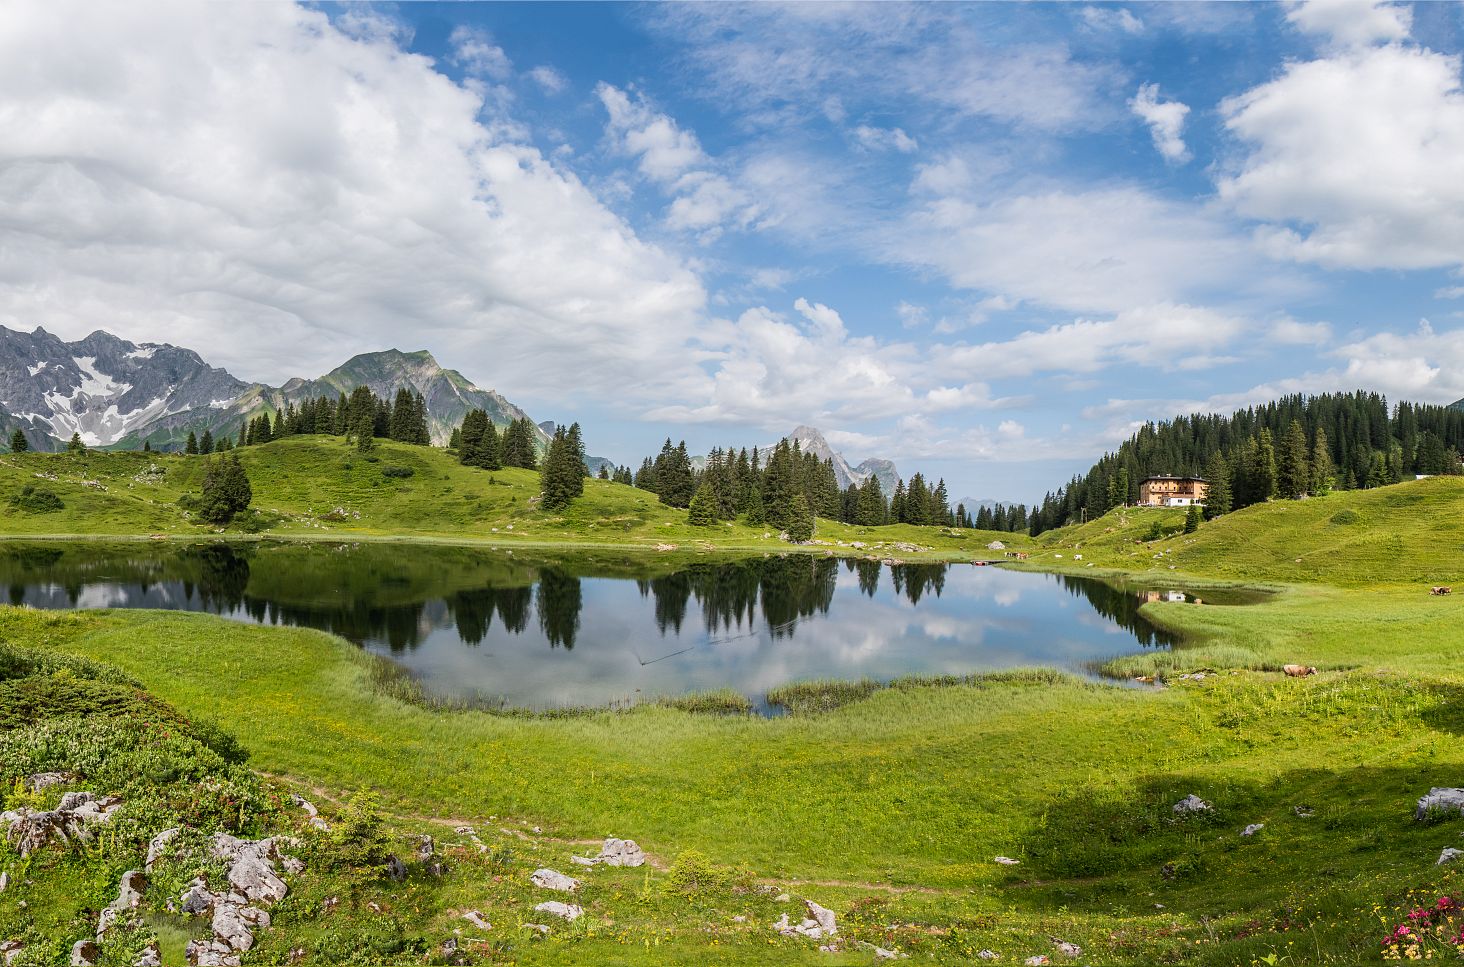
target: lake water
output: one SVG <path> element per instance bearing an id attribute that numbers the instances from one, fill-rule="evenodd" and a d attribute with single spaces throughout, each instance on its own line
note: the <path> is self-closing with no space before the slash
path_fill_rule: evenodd
<path id="1" fill-rule="evenodd" d="M 400 664 L 435 695 L 533 708 L 605 704 L 729 687 L 760 703 L 769 689 L 789 682 L 823 678 L 888 680 L 908 675 L 959 674 L 1039 664 L 1089 674 L 1094 663 L 1121 653 L 1173 643 L 1138 614 L 1144 595 L 1091 580 L 966 565 L 892 564 L 795 555 L 676 565 L 661 557 L 593 553 L 567 558 L 458 547 L 379 544 L 76 544 L 8 542 L 0 545 L 0 580 L 11 603 L 43 608 L 152 608 L 206 612 L 248 622 L 302 626 L 332 631 Z"/>

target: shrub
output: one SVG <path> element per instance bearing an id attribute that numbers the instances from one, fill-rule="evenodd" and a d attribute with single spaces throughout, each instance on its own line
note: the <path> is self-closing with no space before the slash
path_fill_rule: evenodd
<path id="1" fill-rule="evenodd" d="M 751 873 L 747 869 L 717 865 L 699 851 L 689 850 L 678 855 L 668 871 L 662 888 L 669 893 L 701 893 L 727 889 L 737 886 L 746 886 L 751 880 Z"/>
<path id="2" fill-rule="evenodd" d="M 390 843 L 384 828 L 378 797 L 372 793 L 358 792 L 343 806 L 328 836 L 332 848 L 328 859 L 334 866 L 359 870 L 376 869 L 385 864 L 390 854 Z"/>
<path id="3" fill-rule="evenodd" d="M 27 485 L 16 495 L 11 498 L 10 505 L 11 509 L 29 513 L 49 513 L 58 511 L 64 508 L 64 504 L 58 496 L 50 490 L 38 489 L 31 485 Z"/>
<path id="4" fill-rule="evenodd" d="M 395 466 L 387 466 L 382 469 L 382 473 L 383 477 L 390 478 L 405 479 L 414 475 L 414 469 L 409 467 Z"/>
<path id="5" fill-rule="evenodd" d="M 1349 508 L 1342 510 L 1331 516 L 1330 521 L 1335 524 L 1342 525 L 1349 525 L 1359 523 L 1362 519 L 1358 513 Z"/>

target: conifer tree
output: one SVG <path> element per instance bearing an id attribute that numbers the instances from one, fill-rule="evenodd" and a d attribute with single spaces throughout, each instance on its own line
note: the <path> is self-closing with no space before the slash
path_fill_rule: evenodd
<path id="1" fill-rule="evenodd" d="M 237 458 L 231 456 L 210 461 L 202 483 L 199 513 L 202 518 L 213 523 L 226 524 L 248 507 L 252 500 L 252 488 L 245 472 Z"/>
<path id="2" fill-rule="evenodd" d="M 716 523 L 719 518 L 717 500 L 712 490 L 707 484 L 703 483 L 695 492 L 690 502 L 688 521 L 692 526 L 710 526 Z"/>
<path id="3" fill-rule="evenodd" d="M 143 447 L 143 452 L 151 453 L 152 449 L 151 444 L 149 440 L 145 440 Z"/>
<path id="4" fill-rule="evenodd" d="M 185 448 L 185 454 L 190 455 L 197 455 L 199 452 L 198 441 L 194 432 L 190 431 L 186 439 Z"/>
<path id="5" fill-rule="evenodd" d="M 210 430 L 206 429 L 203 434 L 198 443 L 199 454 L 208 455 L 214 453 L 215 445 L 213 436 Z"/>
<path id="6" fill-rule="evenodd" d="M 78 432 L 74 432 L 68 444 L 68 452 L 75 454 L 85 453 L 86 448 Z"/>
<path id="7" fill-rule="evenodd" d="M 458 432 L 458 457 L 461 464 L 471 466 L 477 465 L 480 458 L 480 447 L 487 428 L 490 424 L 486 412 L 480 409 L 473 409 L 466 414 Z"/>
<path id="8" fill-rule="evenodd" d="M 1232 508 L 1232 495 L 1230 481 L 1230 469 L 1222 454 L 1217 451 L 1212 457 L 1206 471 L 1208 485 L 1204 512 L 1206 519 L 1212 520 L 1229 512 Z"/>
<path id="9" fill-rule="evenodd" d="M 485 422 L 482 434 L 478 443 L 476 460 L 474 465 L 487 470 L 497 470 L 503 468 L 501 440 L 496 428 L 492 421 L 487 419 L 485 414 Z"/>
<path id="10" fill-rule="evenodd" d="M 596 475 L 599 480 L 608 481 L 612 478 L 607 464 L 601 464 Z"/>
<path id="11" fill-rule="evenodd" d="M 1201 510 L 1198 504 L 1191 504 L 1187 512 L 1184 528 L 1184 533 L 1188 534 L 1195 533 L 1199 528 L 1201 520 Z"/>
<path id="12" fill-rule="evenodd" d="M 362 409 L 357 411 L 354 417 L 355 421 L 352 432 L 358 452 L 369 453 L 375 449 L 375 415 L 372 409 Z"/>
<path id="13" fill-rule="evenodd" d="M 1271 499 L 1276 494 L 1277 480 L 1277 467 L 1272 435 L 1269 429 L 1263 427 L 1257 436 L 1256 445 L 1251 455 L 1251 464 L 1249 473 L 1251 503 L 1260 503 Z"/>
<path id="14" fill-rule="evenodd" d="M 1311 477 L 1307 449 L 1306 433 L 1299 421 L 1293 419 L 1282 438 L 1278 456 L 1277 491 L 1282 498 L 1299 499 L 1307 493 L 1310 487 Z"/>
<path id="15" fill-rule="evenodd" d="M 794 543 L 805 543 L 812 539 L 815 525 L 814 516 L 806 498 L 802 493 L 794 494 L 790 509 L 789 521 L 786 527 L 789 540 Z"/>
<path id="16" fill-rule="evenodd" d="M 891 500 L 889 511 L 889 519 L 891 523 L 901 523 L 905 521 L 906 505 L 906 491 L 903 479 L 897 479 L 897 484 L 895 492 Z"/>
<path id="17" fill-rule="evenodd" d="M 1311 493 L 1320 495 L 1330 492 L 1334 485 L 1335 472 L 1325 429 L 1319 426 L 1316 431 L 1310 464 L 1310 479 L 1309 488 Z"/>
<path id="18" fill-rule="evenodd" d="M 760 487 L 755 486 L 750 488 L 744 498 L 743 513 L 744 519 L 747 524 L 755 527 L 764 525 L 767 520 Z"/>

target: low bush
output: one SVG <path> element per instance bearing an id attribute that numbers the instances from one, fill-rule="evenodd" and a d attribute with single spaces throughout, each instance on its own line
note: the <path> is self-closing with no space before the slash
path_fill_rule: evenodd
<path id="1" fill-rule="evenodd" d="M 65 505 L 55 493 L 49 490 L 39 489 L 31 485 L 27 485 L 17 494 L 12 496 L 9 503 L 12 510 L 36 514 L 56 512 L 63 509 Z"/>
<path id="2" fill-rule="evenodd" d="M 383 477 L 390 478 L 404 479 L 413 476 L 415 472 L 413 468 L 400 466 L 387 466 L 382 469 L 382 473 Z"/>

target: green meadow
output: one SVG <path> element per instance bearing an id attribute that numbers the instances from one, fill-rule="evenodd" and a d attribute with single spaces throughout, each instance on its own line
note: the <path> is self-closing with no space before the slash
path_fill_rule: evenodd
<path id="1" fill-rule="evenodd" d="M 243 963 L 330 963 L 873 964 L 873 945 L 928 963 L 971 963 L 985 949 L 1011 964 L 1039 954 L 1064 963 L 1055 941 L 1080 945 L 1079 964 L 1354 964 L 1380 961 L 1379 940 L 1414 907 L 1458 892 L 1461 866 L 1435 864 L 1444 847 L 1464 848 L 1464 818 L 1413 819 L 1414 801 L 1432 786 L 1464 786 L 1464 667 L 1459 646 L 1464 607 L 1464 480 L 1437 479 L 1242 510 L 1182 535 L 1183 513 L 1129 509 L 1028 542 L 1025 566 L 1100 576 L 1133 589 L 1249 587 L 1268 592 L 1249 606 L 1149 603 L 1145 615 L 1184 636 L 1179 648 L 1110 660 L 1105 683 L 1035 669 L 959 680 L 795 685 L 781 718 L 707 713 L 718 701 L 543 716 L 433 707 L 381 661 L 323 632 L 249 626 L 182 612 L 1 610 L 0 752 L 1 809 L 35 798 L 13 784 L 31 766 L 63 756 L 58 730 L 140 722 L 147 738 L 114 754 L 157 789 L 159 823 L 226 779 L 244 791 L 199 822 L 299 836 L 307 866 Z M 592 544 L 610 567 L 631 548 L 743 551 L 777 545 L 749 527 L 725 527 L 708 543 L 675 512 L 632 489 L 594 481 L 568 514 L 554 518 L 532 508 L 532 474 L 464 470 L 439 454 L 383 445 L 375 465 L 331 441 L 287 440 L 242 452 L 272 534 Z M 51 514 L 4 516 L 6 535 L 200 535 L 175 504 L 196 482 L 201 460 L 121 454 L 0 459 L 0 496 L 43 474 L 66 507 Z M 123 827 L 111 842 L 0 856 L 12 886 L 0 895 L 0 936 L 26 940 L 18 963 L 64 963 L 145 843 Z M 851 529 L 819 522 L 820 551 L 980 556 L 993 535 L 912 528 Z M 450 869 L 438 878 L 414 865 L 403 883 L 355 860 L 363 813 L 404 856 L 409 835 L 434 834 Z M 140 926 L 103 945 L 107 963 L 126 963 L 143 936 L 157 936 L 171 965 L 198 923 L 166 912 L 160 896 Z M 581 877 L 584 916 L 571 925 L 543 919 L 528 873 L 543 865 Z M 840 950 L 774 932 L 772 923 L 807 897 L 839 914 Z M 609 835 L 636 839 L 652 857 L 641 869 L 579 868 L 569 858 Z M 283 796 L 294 790 L 315 801 L 336 832 L 319 834 Z M 1172 805 L 1192 793 L 1214 808 L 1183 816 Z M 413 466 L 409 478 L 381 478 L 380 464 Z M 480 933 L 461 918 L 479 910 L 494 928 Z M 1291 679 L 1281 666 L 1316 665 L 1318 675 Z M 162 767 L 157 744 L 187 742 Z M 218 758 L 234 746 L 249 753 L 243 766 Z M 1430 596 L 1429 586 L 1456 583 L 1461 595 Z M 182 867 L 159 874 L 171 886 L 194 872 Z M 119 764 L 116 790 L 139 789 Z M 159 480 L 137 481 L 149 464 L 163 467 Z M 483 848 L 454 830 L 473 826 Z"/>

